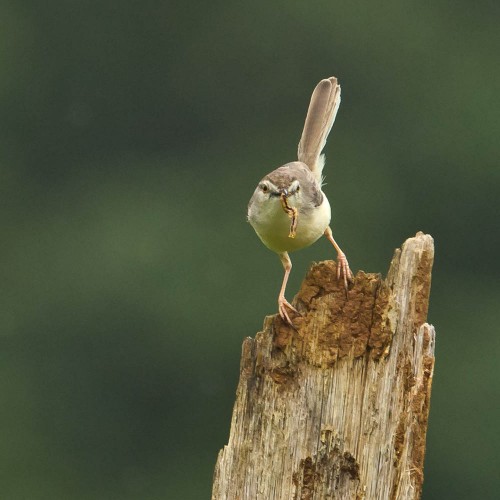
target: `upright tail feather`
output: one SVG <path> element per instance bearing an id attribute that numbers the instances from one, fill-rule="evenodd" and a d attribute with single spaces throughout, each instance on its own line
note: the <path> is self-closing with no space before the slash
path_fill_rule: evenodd
<path id="1" fill-rule="evenodd" d="M 341 89 L 335 77 L 321 80 L 316 87 L 313 92 L 308 110 L 302 135 L 298 147 L 298 159 L 309 167 L 320 183 L 324 164 L 324 157 L 321 153 L 325 145 L 336 116 L 341 100 Z"/>

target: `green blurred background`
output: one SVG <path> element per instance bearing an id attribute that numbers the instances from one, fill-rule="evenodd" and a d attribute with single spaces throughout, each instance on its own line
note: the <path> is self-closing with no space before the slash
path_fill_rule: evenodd
<path id="1" fill-rule="evenodd" d="M 208 499 L 217 452 L 227 441 L 242 340 L 260 330 L 264 315 L 274 313 L 282 272 L 279 259 L 265 248 L 245 221 L 246 205 L 258 180 L 271 169 L 294 158 L 312 88 L 322 77 L 338 76 L 343 88 L 343 102 L 327 148 L 326 189 L 332 204 L 334 233 L 354 269 L 386 273 L 394 248 L 421 229 L 435 237 L 436 253 L 429 319 L 437 329 L 437 356 L 425 469 L 424 499 L 499 498 L 499 305 L 498 268 L 500 171 L 498 167 L 499 3 L 494 1 L 372 2 L 305 1 L 205 2 L 137 0 L 110 1 L 8 0 L 0 3 L 0 152 L 2 300 L 0 364 L 0 498 L 9 500 L 82 499 Z M 293 256 L 294 270 L 287 293 L 291 300 L 311 261 L 335 257 L 326 239 Z"/>

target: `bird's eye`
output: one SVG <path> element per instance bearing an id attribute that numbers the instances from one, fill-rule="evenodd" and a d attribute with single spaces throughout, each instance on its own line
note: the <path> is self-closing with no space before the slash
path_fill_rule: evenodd
<path id="1" fill-rule="evenodd" d="M 261 190 L 265 193 L 268 192 L 269 188 L 266 184 L 262 184 L 261 186 Z"/>
<path id="2" fill-rule="evenodd" d="M 300 190 L 300 186 L 297 186 L 296 191 L 297 192 L 301 191 Z"/>

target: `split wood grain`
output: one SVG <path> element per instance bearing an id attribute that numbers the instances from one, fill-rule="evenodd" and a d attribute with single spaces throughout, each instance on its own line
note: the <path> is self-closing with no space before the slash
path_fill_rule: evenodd
<path id="1" fill-rule="evenodd" d="M 294 320 L 295 330 L 284 324 L 278 315 L 265 318 L 263 331 L 243 342 L 240 376 L 232 418 L 229 442 L 219 453 L 214 475 L 212 500 L 232 500 L 419 499 L 422 491 L 425 445 L 434 363 L 435 330 L 426 323 L 434 252 L 432 236 L 419 233 L 395 252 L 387 277 L 359 271 L 346 297 L 343 287 L 336 279 L 336 265 L 332 260 L 313 264 L 292 304 L 303 314 Z"/>

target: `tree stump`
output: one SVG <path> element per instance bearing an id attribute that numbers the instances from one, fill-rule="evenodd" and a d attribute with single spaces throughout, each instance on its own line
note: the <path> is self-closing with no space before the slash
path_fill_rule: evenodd
<path id="1" fill-rule="evenodd" d="M 283 323 L 278 315 L 266 317 L 263 331 L 243 342 L 240 375 L 228 444 L 220 451 L 215 469 L 212 500 L 333 499 L 418 499 L 422 491 L 425 444 L 434 362 L 435 329 L 426 323 L 434 249 L 432 236 L 419 233 L 395 252 L 387 277 L 358 271 L 347 297 L 342 285 L 336 280 L 336 262 L 326 261 L 312 265 L 293 303 L 303 316 L 294 320 L 295 330 Z"/>

